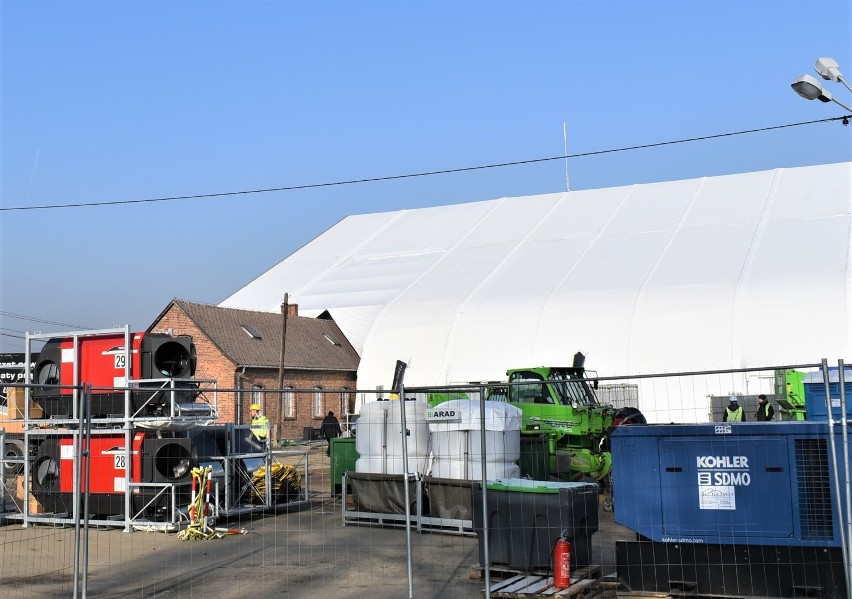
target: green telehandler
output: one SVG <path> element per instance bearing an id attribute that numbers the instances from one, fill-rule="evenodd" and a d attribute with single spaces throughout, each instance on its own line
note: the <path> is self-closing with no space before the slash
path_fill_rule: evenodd
<path id="1" fill-rule="evenodd" d="M 645 423 L 645 418 L 638 409 L 630 407 L 618 409 L 600 404 L 595 393 L 597 382 L 586 377 L 585 356 L 579 352 L 574 357 L 572 367 L 540 367 L 513 369 L 507 371 L 508 385 L 488 388 L 488 401 L 504 401 L 522 409 L 521 439 L 539 438 L 546 444 L 546 476 L 566 480 L 592 479 L 603 482 L 611 472 L 612 462 L 608 440 L 612 428 L 621 424 L 634 424 Z M 429 403 L 433 406 L 449 399 L 457 399 L 459 395 L 445 392 L 429 393 Z M 522 454 L 525 447 L 534 447 L 534 444 L 522 443 Z"/>

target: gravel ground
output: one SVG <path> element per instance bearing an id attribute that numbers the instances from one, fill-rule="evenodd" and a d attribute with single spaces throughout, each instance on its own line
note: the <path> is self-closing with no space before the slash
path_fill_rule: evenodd
<path id="1" fill-rule="evenodd" d="M 405 529 L 343 525 L 340 501 L 329 496 L 329 464 L 323 443 L 309 449 L 311 501 L 276 513 L 255 513 L 232 519 L 226 526 L 245 529 L 247 534 L 206 541 L 180 541 L 175 534 L 144 532 L 126 533 L 119 529 L 91 530 L 89 540 L 88 597 L 200 597 L 259 598 L 299 597 L 394 599 L 410 596 Z M 21 527 L 17 521 L 0 526 L 0 598 L 73 597 L 74 528 L 45 526 Z M 471 568 L 478 565 L 478 539 L 471 536 L 412 532 L 412 593 L 414 597 L 468 598 L 482 594 L 483 581 L 471 578 Z M 614 571 L 614 539 L 632 537 L 632 533 L 612 523 L 612 515 L 601 511 L 601 528 L 593 537 L 593 555 L 605 574 Z"/>

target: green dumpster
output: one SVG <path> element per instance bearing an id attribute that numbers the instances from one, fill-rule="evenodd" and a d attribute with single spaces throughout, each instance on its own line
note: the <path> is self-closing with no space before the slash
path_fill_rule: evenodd
<path id="1" fill-rule="evenodd" d="M 350 471 L 354 471 L 358 455 L 356 448 L 356 440 L 353 436 L 346 438 L 337 438 L 331 439 L 331 448 L 330 462 L 331 464 L 330 475 L 331 495 L 337 495 L 341 493 L 342 476 L 344 472 Z"/>

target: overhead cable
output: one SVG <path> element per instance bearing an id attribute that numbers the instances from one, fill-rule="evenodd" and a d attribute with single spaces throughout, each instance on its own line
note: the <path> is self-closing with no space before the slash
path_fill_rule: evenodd
<path id="1" fill-rule="evenodd" d="M 161 197 L 127 200 L 117 200 L 98 202 L 86 202 L 67 204 L 49 204 L 45 205 L 0 207 L 0 211 L 19 211 L 124 205 L 210 198 L 290 191 L 359 184 L 456 173 L 524 165 L 551 161 L 593 156 L 693 142 L 769 131 L 835 121 L 843 121 L 848 124 L 848 117 L 833 117 L 823 119 L 731 132 L 603 150 L 516 161 L 429 171 L 387 176 L 355 179 L 269 188 L 264 188 L 236 191 Z"/>
<path id="2" fill-rule="evenodd" d="M 4 316 L 10 318 L 23 320 L 56 326 L 66 327 L 76 329 L 86 329 L 90 327 L 83 327 L 83 326 L 40 319 L 40 318 L 17 314 L 5 311 L 0 311 L 0 316 Z M 4 329 L 8 331 L 13 329 Z"/>

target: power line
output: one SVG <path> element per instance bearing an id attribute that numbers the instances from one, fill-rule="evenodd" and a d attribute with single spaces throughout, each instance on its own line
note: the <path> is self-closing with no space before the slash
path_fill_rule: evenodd
<path id="1" fill-rule="evenodd" d="M 79 325 L 50 321 L 34 317 L 27 316 L 4 311 L 0 311 L 0 316 L 4 316 L 10 318 L 19 319 L 38 323 L 71 328 L 78 329 L 84 329 L 91 328 Z M 12 329 L 3 329 L 6 330 L 14 330 Z"/>
<path id="2" fill-rule="evenodd" d="M 16 211 L 109 206 L 211 198 L 276 192 L 291 191 L 405 179 L 524 165 L 551 161 L 593 156 L 693 142 L 769 131 L 841 120 L 847 125 L 850 117 L 844 116 L 731 132 L 610 149 L 525 160 L 474 166 L 377 177 L 269 188 L 264 188 L 226 192 L 161 197 L 131 200 L 118 200 L 99 202 L 29 206 L 0 207 L 0 211 Z"/>
<path id="3" fill-rule="evenodd" d="M 13 338 L 20 339 L 24 339 L 26 338 L 22 335 L 12 334 L 8 333 L 0 332 L 0 336 L 10 337 Z"/>

